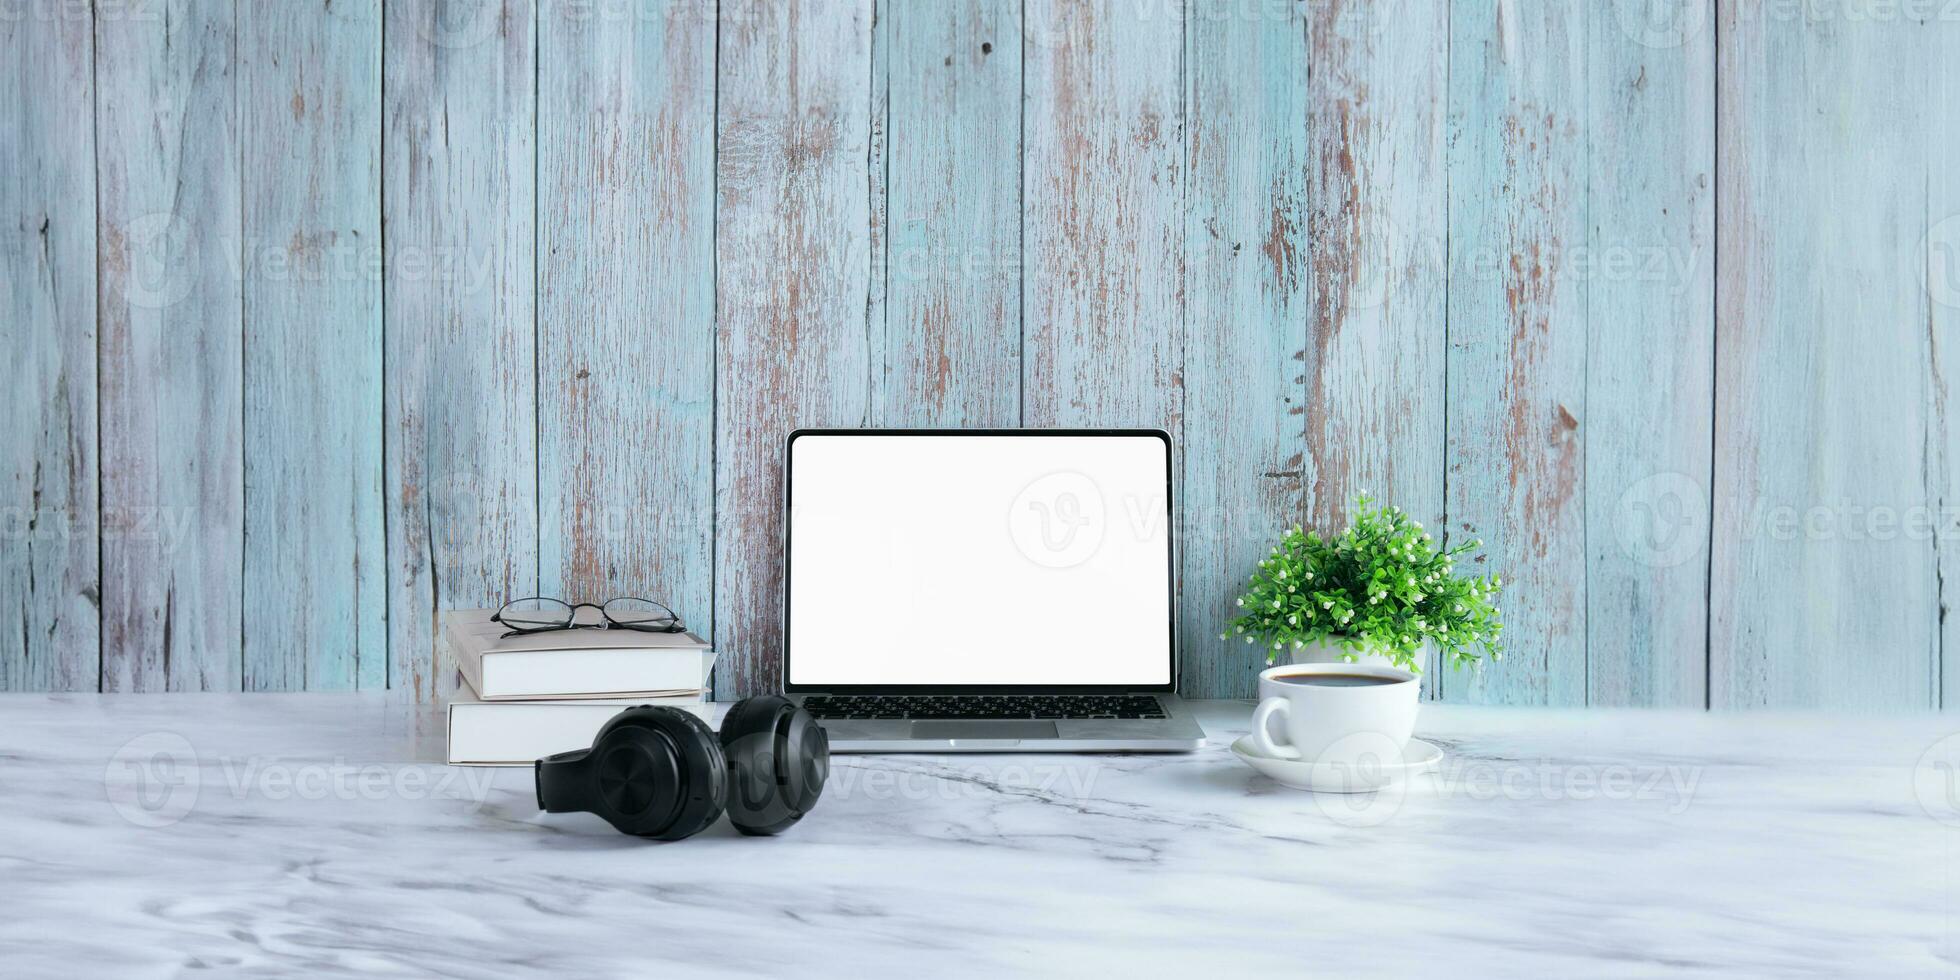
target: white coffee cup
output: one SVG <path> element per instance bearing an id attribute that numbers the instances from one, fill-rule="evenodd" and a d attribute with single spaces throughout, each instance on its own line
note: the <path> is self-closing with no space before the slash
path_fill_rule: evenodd
<path id="1" fill-rule="evenodd" d="M 1393 667 L 1339 663 L 1278 665 L 1261 672 L 1259 683 L 1260 703 L 1254 715 L 1250 734 L 1255 751 L 1267 757 L 1321 763 L 1358 764 L 1362 756 L 1379 754 L 1385 746 L 1398 753 L 1411 737 L 1419 703 L 1420 684 L 1417 675 Z M 1269 724 L 1277 717 L 1284 741 L 1275 741 Z M 1318 682 L 1290 682 L 1281 678 L 1326 678 Z M 1340 687 L 1332 678 L 1360 679 Z"/>

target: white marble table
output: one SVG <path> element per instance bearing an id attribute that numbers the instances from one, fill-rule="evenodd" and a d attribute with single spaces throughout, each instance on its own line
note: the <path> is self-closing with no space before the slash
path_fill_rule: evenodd
<path id="1" fill-rule="evenodd" d="M 1936 761 L 1960 762 L 1960 717 L 1887 720 L 1426 707 L 1418 729 L 1451 753 L 1432 784 L 1365 803 L 1286 790 L 1243 768 L 1226 750 L 1250 715 L 1243 702 L 1203 704 L 1211 745 L 1187 756 L 840 757 L 820 807 L 787 837 L 744 840 L 723 826 L 688 842 L 661 846 L 619 836 L 593 817 L 541 817 L 527 771 L 444 768 L 436 716 L 380 695 L 0 696 L 0 970 L 8 977 L 361 972 L 480 977 L 556 969 L 575 975 L 1063 973 L 1211 976 L 1221 972 L 1636 974 L 1684 973 L 1952 975 L 1960 966 L 1960 797 L 1914 764 L 1937 742 Z"/>

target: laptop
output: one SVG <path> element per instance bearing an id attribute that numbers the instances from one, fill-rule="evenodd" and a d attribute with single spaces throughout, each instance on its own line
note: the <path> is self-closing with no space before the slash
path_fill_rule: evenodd
<path id="1" fill-rule="evenodd" d="M 1204 732 L 1176 691 L 1178 668 L 1171 439 L 1162 430 L 882 430 L 798 429 L 786 446 L 784 692 L 818 718 L 836 752 L 1190 751 L 1203 744 Z"/>

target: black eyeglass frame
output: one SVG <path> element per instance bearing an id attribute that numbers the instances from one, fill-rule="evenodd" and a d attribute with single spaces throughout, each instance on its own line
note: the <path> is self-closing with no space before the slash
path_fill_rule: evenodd
<path id="1" fill-rule="evenodd" d="M 619 629 L 650 633 L 682 633 L 687 628 L 680 616 L 664 603 L 642 597 L 620 596 L 603 603 L 582 602 L 573 603 L 553 597 L 532 596 L 506 601 L 491 618 L 492 622 L 510 626 L 504 619 L 504 613 L 511 605 L 529 601 L 548 601 L 567 606 L 567 617 L 565 623 L 530 627 L 515 627 L 502 634 L 501 639 L 548 632 L 582 629 Z M 606 605 L 623 600 L 648 603 L 668 612 L 669 621 L 663 624 L 627 622 L 615 619 L 606 611 Z M 578 610 L 590 607 L 599 611 L 601 619 L 595 623 L 579 623 L 576 619 Z"/>

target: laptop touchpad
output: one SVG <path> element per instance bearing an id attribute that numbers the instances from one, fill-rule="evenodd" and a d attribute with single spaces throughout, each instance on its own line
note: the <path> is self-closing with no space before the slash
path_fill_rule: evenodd
<path id="1" fill-rule="evenodd" d="M 912 737 L 922 739 L 1051 739 L 1057 737 L 1057 728 L 1052 721 L 1024 720 L 924 720 L 912 722 Z"/>

